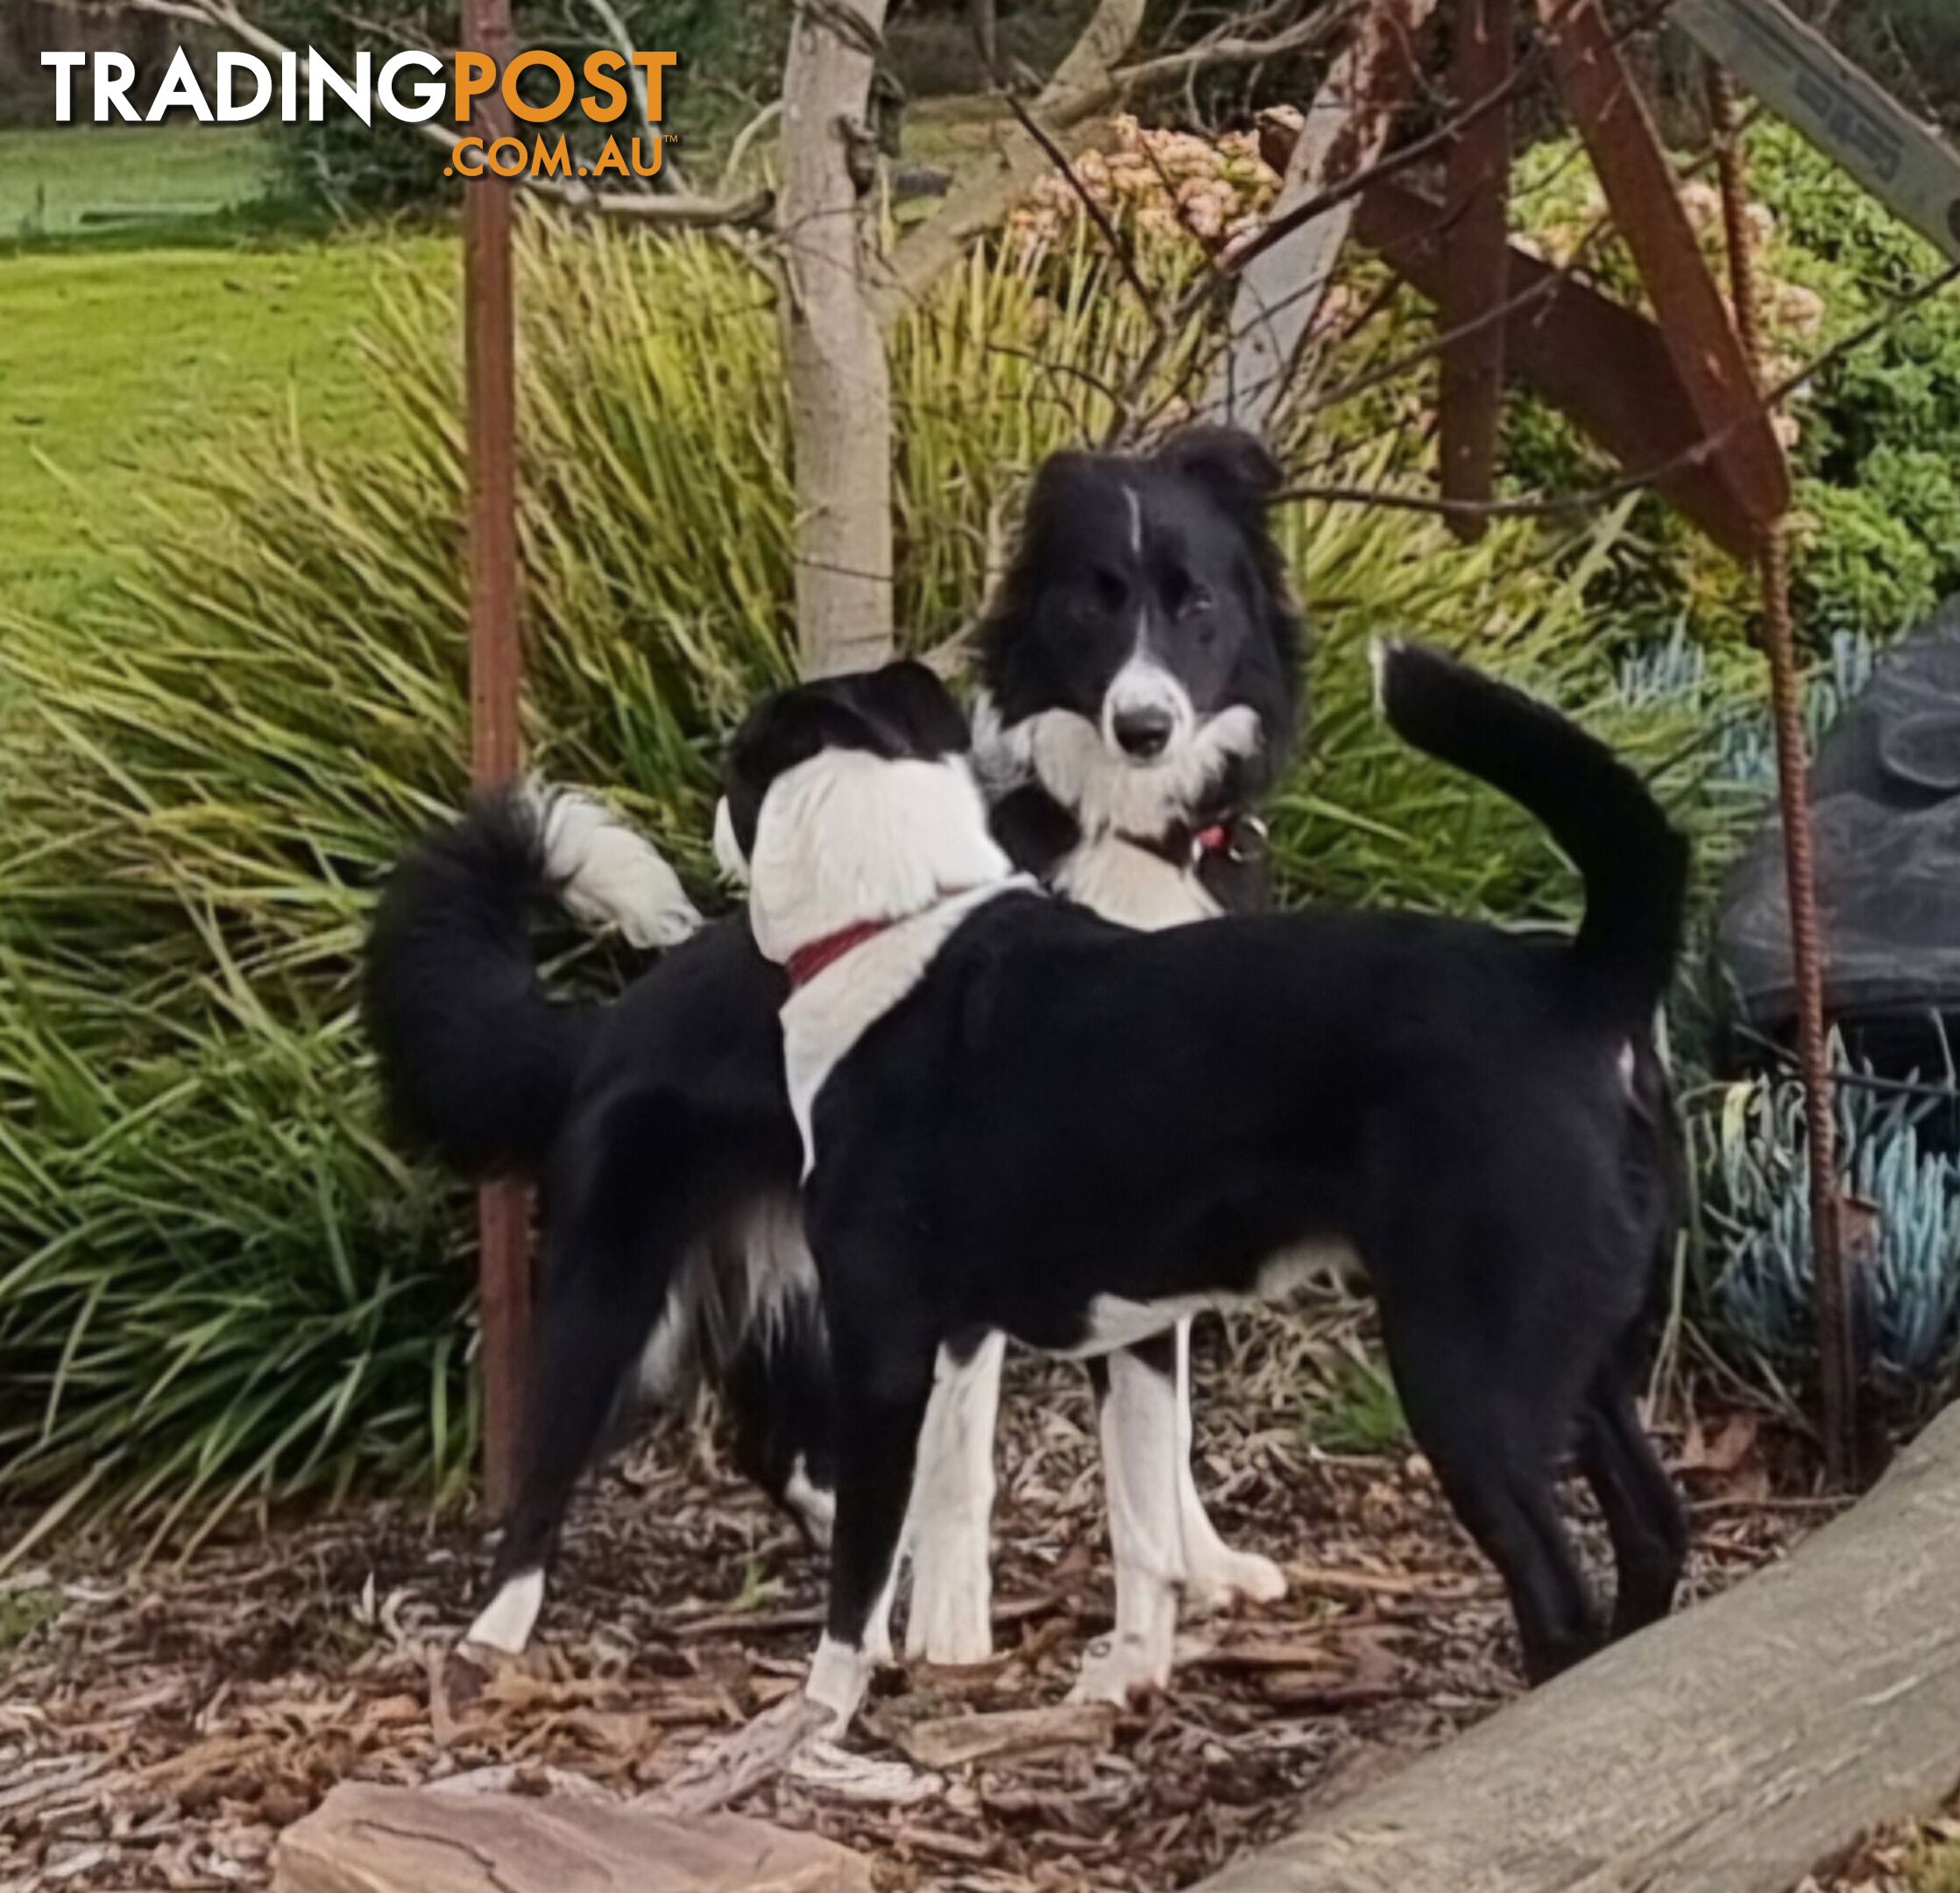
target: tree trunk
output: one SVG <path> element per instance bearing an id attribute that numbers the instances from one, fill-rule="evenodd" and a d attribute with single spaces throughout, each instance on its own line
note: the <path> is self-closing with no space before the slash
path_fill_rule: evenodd
<path id="1" fill-rule="evenodd" d="M 785 352 L 790 394 L 797 517 L 796 535 L 797 634 L 804 673 L 812 676 L 879 664 L 893 652 L 891 458 L 893 447 L 889 378 L 883 342 L 865 278 L 867 222 L 858 180 L 868 145 L 867 103 L 885 0 L 806 0 L 797 11 L 784 74 L 780 222 L 783 246 Z"/>
<path id="2" fill-rule="evenodd" d="M 1632 1888 L 1789 1888 L 1874 1827 L 1928 1811 L 1949 1792 L 1960 1770 L 1960 1614 L 1953 1601 L 1960 1560 L 1960 1406 L 1940 1416 L 1869 1497 L 1802 1545 L 1787 1562 L 1608 1650 L 1380 1784 L 1317 1814 L 1285 1841 L 1236 1861 L 1205 1884 L 1223 1893 L 1256 1889 L 1456 1893 Z"/>

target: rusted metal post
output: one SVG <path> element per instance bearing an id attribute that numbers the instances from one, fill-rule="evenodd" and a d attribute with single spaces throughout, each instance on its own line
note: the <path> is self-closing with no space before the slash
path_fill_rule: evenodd
<path id="1" fill-rule="evenodd" d="M 465 184 L 463 304 L 469 473 L 470 661 L 472 779 L 480 789 L 508 783 L 520 769 L 520 683 L 515 485 L 515 387 L 512 252 L 513 185 L 487 174 Z M 512 1495 L 525 1386 L 531 1298 L 528 1197 L 522 1186 L 504 1181 L 484 1188 L 478 1198 L 479 1274 L 485 1504 L 500 1514 Z M 509 0 L 463 0 L 462 36 L 467 47 L 488 54 L 502 70 L 513 49 Z M 487 142 L 509 131 L 508 116 L 494 89 L 476 108 L 473 129 Z"/>
<path id="2" fill-rule="evenodd" d="M 1511 126 L 1509 110 L 1501 103 L 1467 124 L 1449 148 L 1440 325 L 1447 337 L 1440 362 L 1440 485 L 1445 499 L 1484 504 L 1493 496 L 1504 377 L 1505 324 L 1497 316 L 1509 293 L 1507 215 Z M 1452 77 L 1453 103 L 1459 112 L 1500 92 L 1511 74 L 1514 25 L 1513 0 L 1462 0 L 1457 17 Z M 1488 521 L 1476 514 L 1456 514 L 1451 528 L 1466 540 L 1482 537 Z"/>
<path id="3" fill-rule="evenodd" d="M 1834 1102 L 1824 1007 L 1822 951 L 1808 785 L 1808 756 L 1788 586 L 1787 529 L 1780 519 L 1767 530 L 1759 563 L 1763 609 L 1763 638 L 1770 674 L 1797 1015 L 1798 1054 L 1804 1085 L 1822 1438 L 1828 1478 L 1840 1487 L 1857 1483 L 1861 1434 L 1858 1407 L 1862 1385 L 1836 1180 Z M 1733 304 L 1740 339 L 1759 376 L 1762 341 L 1751 232 L 1732 92 L 1724 71 L 1710 65 L 1708 90 L 1721 182 Z"/>
<path id="4" fill-rule="evenodd" d="M 1594 165 L 1617 229 L 1633 258 L 1666 342 L 1708 442 L 1709 460 L 1762 534 L 1787 511 L 1792 493 L 1787 465 L 1758 390 L 1755 372 L 1681 202 L 1676 179 L 1597 0 L 1538 0 L 1561 92 Z"/>

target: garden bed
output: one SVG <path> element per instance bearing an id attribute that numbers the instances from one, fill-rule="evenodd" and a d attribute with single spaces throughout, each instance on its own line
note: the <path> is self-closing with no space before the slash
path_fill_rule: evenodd
<path id="1" fill-rule="evenodd" d="M 574 1509 L 558 1587 L 532 1655 L 485 1673 L 454 1653 L 485 1564 L 480 1533 L 425 1524 L 411 1506 L 366 1508 L 206 1546 L 184 1566 L 132 1570 L 113 1543 L 74 1549 L 0 1589 L 0 1883 L 22 1889 L 265 1885 L 275 1835 L 345 1778 L 414 1784 L 501 1763 L 541 1788 L 558 1769 L 627 1797 L 657 1790 L 696 1749 L 796 1686 L 813 1642 L 822 1569 L 784 1523 L 718 1464 L 704 1437 L 674 1429 L 626 1457 Z M 888 1888 L 1185 1885 L 1291 1825 L 1303 1803 L 1348 1789 L 1488 1712 L 1518 1688 L 1504 1599 L 1406 1443 L 1338 1455 L 1312 1450 L 1298 1422 L 1297 1329 L 1272 1328 L 1228 1377 L 1231 1398 L 1199 1396 L 1215 1516 L 1229 1537 L 1280 1556 L 1294 1582 L 1282 1605 L 1194 1631 L 1170 1698 L 1107 1728 L 1080 1721 L 1060 1745 L 946 1769 L 943 1786 L 921 1777 L 916 1725 L 945 1713 L 1053 1705 L 1065 1695 L 1084 1640 L 1107 1625 L 1109 1572 L 1086 1386 L 1077 1371 L 1016 1358 L 1004 1405 L 994 1663 L 975 1671 L 912 1671 L 877 1691 L 850 1746 L 896 1764 L 867 1801 L 807 1779 L 778 1779 L 743 1800 L 741 1809 L 859 1847 Z M 1772 1558 L 1827 1509 L 1790 1488 L 1794 1457 L 1744 1415 L 1703 1413 L 1666 1440 L 1695 1506 L 1695 1592 L 1719 1589 Z"/>

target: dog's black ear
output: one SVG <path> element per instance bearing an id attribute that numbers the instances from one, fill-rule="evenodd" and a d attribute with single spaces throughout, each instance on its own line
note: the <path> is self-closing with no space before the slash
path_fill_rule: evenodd
<path id="1" fill-rule="evenodd" d="M 1284 484 L 1284 470 L 1264 443 L 1248 431 L 1235 427 L 1202 425 L 1184 429 L 1166 440 L 1155 456 L 1157 464 L 1205 487 L 1221 505 L 1240 514 L 1262 513 Z"/>
<path id="2" fill-rule="evenodd" d="M 905 660 L 888 665 L 875 676 L 883 700 L 908 752 L 928 759 L 966 751 L 972 746 L 967 718 L 945 683 L 926 665 L 916 660 Z"/>
<path id="3" fill-rule="evenodd" d="M 1066 522 L 1081 497 L 1107 479 L 1107 457 L 1083 450 L 1063 450 L 1051 454 L 1037 468 L 1030 485 L 1024 510 L 1025 533 L 1031 535 L 1048 526 L 1058 526 Z"/>
<path id="4" fill-rule="evenodd" d="M 724 760 L 723 783 L 733 835 L 744 858 L 752 854 L 761 805 L 771 784 L 781 776 L 827 748 L 853 748 L 881 752 L 888 744 L 872 718 L 845 693 L 850 684 L 829 680 L 817 684 L 789 686 L 766 698 L 749 713 L 731 740 Z"/>

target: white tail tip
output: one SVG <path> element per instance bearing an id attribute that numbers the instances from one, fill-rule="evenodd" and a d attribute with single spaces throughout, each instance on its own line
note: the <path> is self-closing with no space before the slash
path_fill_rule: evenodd
<path id="1" fill-rule="evenodd" d="M 631 945 L 644 950 L 672 946 L 690 937 L 704 923 L 673 870 L 655 847 L 596 800 L 577 792 L 548 791 L 534 786 L 527 791 L 542 837 L 547 871 L 557 884 L 561 901 L 574 918 L 591 927 L 615 927 Z"/>
<path id="2" fill-rule="evenodd" d="M 1369 658 L 1372 678 L 1372 695 L 1376 714 L 1385 714 L 1385 698 L 1389 667 L 1392 657 L 1404 648 L 1399 641 L 1377 637 L 1369 640 Z"/>

